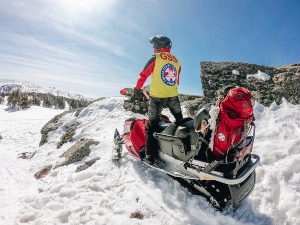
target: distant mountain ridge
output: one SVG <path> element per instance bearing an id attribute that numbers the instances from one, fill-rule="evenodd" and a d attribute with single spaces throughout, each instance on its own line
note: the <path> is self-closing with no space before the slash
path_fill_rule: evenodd
<path id="1" fill-rule="evenodd" d="M 19 89 L 22 92 L 26 92 L 45 93 L 49 93 L 55 96 L 60 96 L 68 98 L 73 99 L 84 101 L 90 101 L 94 100 L 90 98 L 79 94 L 73 93 L 59 89 L 57 89 L 54 87 L 45 87 L 39 86 L 29 82 L 22 82 L 13 80 L 5 79 L 0 79 L 0 93 L 4 93 L 6 94 L 11 93 Z"/>

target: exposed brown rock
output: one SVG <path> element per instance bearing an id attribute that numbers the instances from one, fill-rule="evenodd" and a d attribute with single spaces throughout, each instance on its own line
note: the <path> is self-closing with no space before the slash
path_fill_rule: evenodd
<path id="1" fill-rule="evenodd" d="M 18 158 L 26 159 L 27 158 L 26 154 L 29 152 L 23 152 L 23 154 L 22 152 Z"/>
<path id="2" fill-rule="evenodd" d="M 40 172 L 35 173 L 35 175 L 34 175 L 36 179 L 39 179 L 45 177 L 51 169 L 53 167 L 50 165 L 46 167 L 39 171 Z"/>
<path id="3" fill-rule="evenodd" d="M 143 219 L 143 216 L 140 211 L 136 211 L 138 212 L 131 213 L 130 218 Z"/>

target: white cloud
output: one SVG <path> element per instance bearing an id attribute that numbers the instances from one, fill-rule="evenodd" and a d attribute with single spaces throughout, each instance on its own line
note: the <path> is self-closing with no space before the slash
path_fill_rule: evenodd
<path id="1" fill-rule="evenodd" d="M 112 8 L 118 3 L 118 0 L 65 0 L 48 0 L 48 5 L 52 5 L 57 6 L 61 14 L 60 15 L 70 19 L 74 19 L 75 20 L 84 16 L 87 14 L 95 12 L 103 14 L 109 13 Z"/>
<path id="2" fill-rule="evenodd" d="M 75 25 L 78 23 L 97 23 L 100 21 L 89 21 L 87 15 L 92 12 L 96 14 L 98 19 L 98 17 L 103 17 L 109 13 L 112 8 L 119 0 L 100 1 L 94 0 L 52 0 L 48 0 L 43 2 L 34 0 L 28 1 L 20 0 L 15 2 L 16 4 L 6 2 L 0 10 L 18 17 L 34 26 L 43 27 L 49 27 L 70 38 L 77 38 L 81 44 L 90 44 L 113 53 L 118 56 L 125 56 L 124 48 L 119 43 L 115 43 L 107 40 L 98 35 L 84 34 L 83 30 L 76 30 Z"/>
<path id="3" fill-rule="evenodd" d="M 44 83 L 48 81 L 60 85 L 76 87 L 78 84 L 87 87 L 88 91 L 100 89 L 109 93 L 119 93 L 118 89 L 134 85 L 138 76 L 132 75 L 132 67 L 128 63 L 129 59 L 136 57 L 127 52 L 125 47 L 129 43 L 142 45 L 138 34 L 144 35 L 144 27 L 133 18 L 124 17 L 118 13 L 121 8 L 118 0 L 46 0 L 42 1 L 36 0 L 22 0 L 8 1 L 0 0 L 0 13 L 4 15 L 4 23 L 0 23 L 0 77 L 27 80 L 33 82 L 40 80 Z M 112 27 L 111 24 L 118 24 Z M 131 83 L 130 78 L 134 79 Z"/>

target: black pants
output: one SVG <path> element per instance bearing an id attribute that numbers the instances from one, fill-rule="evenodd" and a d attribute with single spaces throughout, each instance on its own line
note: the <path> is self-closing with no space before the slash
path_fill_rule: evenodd
<path id="1" fill-rule="evenodd" d="M 175 118 L 177 122 L 178 121 L 182 119 L 183 117 L 178 96 L 166 98 L 161 98 L 151 97 L 150 95 L 149 114 L 149 120 L 146 126 L 146 155 L 149 156 L 154 156 L 158 153 L 157 148 L 157 140 L 153 137 L 153 133 L 157 130 L 157 127 L 160 120 L 160 117 L 163 107 L 167 106 L 172 114 Z"/>

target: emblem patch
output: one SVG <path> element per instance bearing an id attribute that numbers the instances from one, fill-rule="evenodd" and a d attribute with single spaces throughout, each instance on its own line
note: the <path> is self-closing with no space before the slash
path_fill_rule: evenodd
<path id="1" fill-rule="evenodd" d="M 170 64 L 166 64 L 162 69 L 161 74 L 162 81 L 169 86 L 174 86 L 176 84 L 177 80 L 177 71 L 174 65 Z"/>
<path id="2" fill-rule="evenodd" d="M 224 133 L 220 132 L 219 134 L 218 132 L 218 139 L 222 142 L 224 142 L 226 139 L 226 137 Z"/>

